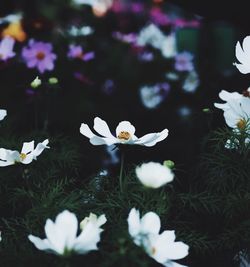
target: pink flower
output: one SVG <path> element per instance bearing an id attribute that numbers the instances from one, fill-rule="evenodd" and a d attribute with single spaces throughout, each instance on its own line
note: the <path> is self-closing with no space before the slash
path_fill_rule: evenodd
<path id="1" fill-rule="evenodd" d="M 5 37 L 0 43 L 0 61 L 5 61 L 15 56 L 15 52 L 14 54 L 13 49 L 15 43 L 14 39 L 10 37 Z"/>
<path id="2" fill-rule="evenodd" d="M 181 52 L 183 53 L 179 53 L 175 58 L 175 69 L 178 71 L 193 71 L 194 67 L 193 62 L 193 55 L 191 53 L 187 52 Z"/>
<path id="3" fill-rule="evenodd" d="M 37 68 L 40 73 L 44 73 L 46 70 L 50 71 L 54 69 L 54 60 L 58 57 L 52 52 L 53 48 L 50 43 L 41 42 L 37 42 L 32 39 L 28 42 L 28 46 L 24 47 L 22 51 L 22 56 L 28 68 Z"/>

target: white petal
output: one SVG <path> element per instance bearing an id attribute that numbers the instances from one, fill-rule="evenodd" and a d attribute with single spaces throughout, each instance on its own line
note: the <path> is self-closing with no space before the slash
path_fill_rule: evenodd
<path id="1" fill-rule="evenodd" d="M 113 135 L 112 135 L 108 126 L 106 122 L 98 117 L 97 116 L 94 120 L 94 128 L 96 132 L 105 137 L 113 137 Z"/>
<path id="2" fill-rule="evenodd" d="M 95 136 L 96 136 L 90 129 L 88 125 L 83 123 L 82 123 L 80 127 L 80 133 L 85 136 L 89 138 L 91 138 Z"/>
<path id="3" fill-rule="evenodd" d="M 154 234 L 158 234 L 160 230 L 161 224 L 159 216 L 156 213 L 152 212 L 148 212 L 142 217 L 141 222 L 141 232 L 145 234 L 149 234 L 150 233 Z"/>
<path id="4" fill-rule="evenodd" d="M 127 221 L 128 221 L 128 228 L 129 234 L 133 237 L 134 237 L 140 233 L 140 212 L 134 208 L 130 211 Z"/>
<path id="5" fill-rule="evenodd" d="M 34 149 L 34 141 L 30 141 L 32 142 L 24 142 L 23 145 L 21 152 L 22 153 L 27 154 L 33 151 Z"/>
<path id="6" fill-rule="evenodd" d="M 223 90 L 219 93 L 219 96 L 222 100 L 227 101 L 229 101 L 231 99 L 239 99 L 243 96 L 237 92 L 233 92 L 231 93 L 227 91 Z"/>
<path id="7" fill-rule="evenodd" d="M 108 138 L 96 136 L 95 136 L 91 138 L 90 139 L 90 143 L 94 145 L 112 145 L 118 143 L 118 140 L 116 138 L 112 137 L 113 138 Z"/>
<path id="8" fill-rule="evenodd" d="M 74 246 L 74 250 L 78 252 L 80 254 L 85 254 L 90 251 L 95 250 L 97 250 L 97 244 L 100 240 L 100 234 L 102 231 L 101 229 L 94 224 L 90 222 L 84 227 L 84 228 L 80 235 L 79 235 L 75 241 Z"/>
<path id="9" fill-rule="evenodd" d="M 246 61 L 246 55 L 243 50 L 240 43 L 241 42 L 237 42 L 235 50 L 236 56 L 236 57 L 238 60 L 238 61 L 242 63 Z"/>
<path id="10" fill-rule="evenodd" d="M 65 248 L 71 249 L 75 240 L 77 232 L 78 226 L 78 222 L 75 214 L 65 210 L 57 216 L 55 222 L 55 226 L 57 233 L 60 237 L 61 241 L 64 245 Z"/>
<path id="11" fill-rule="evenodd" d="M 34 159 L 32 154 L 30 154 L 32 153 L 28 154 L 24 160 L 21 160 L 21 163 L 24 164 L 30 164 L 33 160 Z"/>
<path id="12" fill-rule="evenodd" d="M 162 265 L 166 266 L 164 267 L 188 267 L 186 265 L 182 265 L 173 261 L 168 261 Z"/>
<path id="13" fill-rule="evenodd" d="M 164 140 L 168 135 L 168 131 L 169 130 L 165 129 L 161 132 L 157 133 L 153 133 L 145 135 L 138 139 L 139 140 L 135 143 L 138 144 L 143 145 L 149 147 L 156 145 L 156 143 L 157 143 Z"/>
<path id="14" fill-rule="evenodd" d="M 31 235 L 29 235 L 28 238 L 35 246 L 37 249 L 42 250 L 53 250 L 53 249 L 49 243 L 47 239 L 45 239 L 43 240 L 35 236 Z"/>
<path id="15" fill-rule="evenodd" d="M 234 63 L 234 64 L 242 74 L 246 74 L 250 73 L 250 66 L 248 63 L 247 65 L 243 64 Z"/>
<path id="16" fill-rule="evenodd" d="M 135 127 L 128 121 L 123 121 L 119 123 L 116 129 L 116 136 L 118 136 L 121 132 L 125 131 L 123 132 L 127 132 L 130 133 L 131 137 L 135 134 Z"/>
<path id="17" fill-rule="evenodd" d="M 102 215 L 98 217 L 97 222 L 97 226 L 99 227 L 103 225 L 107 222 L 107 219 L 105 215 L 103 213 Z"/>
<path id="18" fill-rule="evenodd" d="M 34 157 L 34 159 L 42 153 L 44 149 L 49 148 L 51 147 L 47 146 L 49 142 L 49 140 L 47 139 L 42 142 L 43 143 L 38 143 L 35 149 L 32 154 Z"/>
<path id="19" fill-rule="evenodd" d="M 61 255 L 63 255 L 65 247 L 65 243 L 63 243 L 63 239 L 59 234 L 56 228 L 54 223 L 49 219 L 47 219 L 45 226 L 45 230 L 46 236 L 53 249 L 57 253 Z"/>
<path id="20" fill-rule="evenodd" d="M 246 36 L 243 41 L 243 46 L 242 44 L 243 50 L 248 58 L 246 59 L 249 60 L 250 52 L 250 36 Z"/>
<path id="21" fill-rule="evenodd" d="M 2 109 L 0 109 L 0 121 L 4 119 L 7 114 L 7 111 Z"/>

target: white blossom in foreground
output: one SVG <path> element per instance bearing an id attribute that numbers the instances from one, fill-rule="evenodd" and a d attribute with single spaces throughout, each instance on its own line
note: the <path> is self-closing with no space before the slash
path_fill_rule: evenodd
<path id="1" fill-rule="evenodd" d="M 38 143 L 35 149 L 34 145 L 34 141 L 28 142 L 24 142 L 23 145 L 21 152 L 14 150 L 10 150 L 2 148 L 0 148 L 0 167 L 3 167 L 11 165 L 18 163 L 26 164 L 30 164 L 33 160 L 36 160 L 38 156 L 42 153 L 44 149 L 49 148 L 48 146 L 47 146 L 49 142 L 48 138 L 41 143 Z"/>
<path id="2" fill-rule="evenodd" d="M 189 246 L 181 242 L 175 242 L 175 231 L 164 231 L 159 235 L 161 225 L 160 218 L 156 213 L 152 212 L 147 212 L 141 219 L 139 211 L 134 208 L 130 211 L 128 218 L 128 229 L 129 233 L 133 240 L 135 244 L 142 247 L 148 255 L 156 261 L 164 266 L 169 267 L 185 267 L 173 261 L 181 259 L 188 255 Z"/>
<path id="3" fill-rule="evenodd" d="M 243 39 L 242 47 L 239 41 L 237 42 L 235 51 L 237 60 L 241 63 L 234 63 L 234 64 L 238 69 L 241 73 L 246 74 L 250 73 L 250 36 L 248 36 Z"/>
<path id="4" fill-rule="evenodd" d="M 174 175 L 170 168 L 159 163 L 153 162 L 148 162 L 150 163 L 145 163 L 140 166 L 136 167 L 136 173 L 137 177 L 140 181 L 145 187 L 154 188 L 158 188 L 174 180 Z"/>
<path id="5" fill-rule="evenodd" d="M 3 109 L 0 109 L 0 121 L 4 119 L 6 117 L 7 113 L 7 111 Z"/>
<path id="6" fill-rule="evenodd" d="M 244 92 L 244 96 L 236 92 L 231 93 L 223 90 L 220 92 L 219 97 L 223 100 L 227 102 L 222 104 L 216 103 L 215 102 L 215 107 L 216 107 L 223 110 L 224 112 L 224 117 L 227 125 L 232 128 L 242 130 L 244 130 L 250 117 L 250 98 L 248 95 L 250 94 L 249 89 L 248 90 Z"/>
<path id="7" fill-rule="evenodd" d="M 165 129 L 160 132 L 147 134 L 139 138 L 135 136 L 135 127 L 128 121 L 124 121 L 120 122 L 116 128 L 116 136 L 112 135 L 112 134 L 106 122 L 100 118 L 96 117 L 94 120 L 94 130 L 102 136 L 97 135 L 92 132 L 87 124 L 82 123 L 80 129 L 80 133 L 89 138 L 91 144 L 96 145 L 108 145 L 119 144 L 138 145 L 150 147 L 154 146 L 157 143 L 164 140 L 168 135 L 168 131 L 169 130 Z"/>
<path id="8" fill-rule="evenodd" d="M 85 254 L 89 252 L 89 251 L 98 250 L 97 244 L 100 240 L 100 235 L 103 230 L 99 227 L 107 221 L 104 215 L 103 215 L 98 218 L 93 214 L 89 217 L 84 219 L 81 225 L 81 232 L 77 237 L 78 226 L 78 222 L 77 218 L 75 214 L 65 210 L 59 214 L 56 218 L 55 223 L 51 219 L 47 219 L 45 226 L 46 239 L 41 239 L 32 235 L 28 236 L 29 240 L 34 244 L 37 249 L 60 255 L 67 256 L 73 252 L 79 254 Z"/>

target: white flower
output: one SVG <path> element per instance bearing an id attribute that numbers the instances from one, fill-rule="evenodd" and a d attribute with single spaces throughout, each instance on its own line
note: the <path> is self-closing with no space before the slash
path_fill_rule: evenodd
<path id="1" fill-rule="evenodd" d="M 174 180 L 174 175 L 170 168 L 159 163 L 153 162 L 148 162 L 150 163 L 145 163 L 140 166 L 139 165 L 136 169 L 136 174 L 141 183 L 145 186 L 151 188 L 158 188 Z"/>
<path id="2" fill-rule="evenodd" d="M 219 95 L 219 97 L 223 100 L 227 102 L 222 104 L 215 103 L 214 105 L 218 108 L 223 110 L 224 112 L 224 117 L 226 122 L 229 127 L 233 128 L 237 128 L 242 130 L 245 128 L 250 117 L 250 98 L 247 96 L 242 95 L 236 92 L 230 93 L 226 91 L 222 90 Z M 245 94 L 249 94 L 249 90 L 245 92 L 247 93 Z"/>
<path id="3" fill-rule="evenodd" d="M 150 147 L 155 145 L 159 142 L 164 140 L 168 135 L 168 130 L 166 129 L 160 132 L 147 134 L 139 138 L 135 136 L 135 128 L 129 121 L 124 121 L 120 122 L 116 129 L 116 136 L 113 136 L 106 122 L 100 118 L 96 117 L 94 120 L 94 130 L 102 136 L 97 135 L 92 132 L 87 124 L 82 123 L 80 129 L 80 133 L 89 138 L 91 144 L 96 145 L 108 145 L 119 144 L 140 145 Z"/>
<path id="4" fill-rule="evenodd" d="M 7 113 L 7 111 L 2 109 L 0 109 L 0 122 L 2 120 L 6 117 Z"/>
<path id="5" fill-rule="evenodd" d="M 22 149 L 20 154 L 17 150 L 9 150 L 2 148 L 0 148 L 0 167 L 3 167 L 15 164 L 16 163 L 29 164 L 34 160 L 36 160 L 38 156 L 42 153 L 44 149 L 49 148 L 47 145 L 49 144 L 48 138 L 41 143 L 38 143 L 35 149 L 34 146 L 34 141 L 29 142 L 25 142 L 24 141 Z"/>
<path id="6" fill-rule="evenodd" d="M 184 267 L 184 266 L 172 261 L 175 260 L 182 259 L 188 255 L 189 246 L 181 242 L 175 242 L 175 231 L 165 231 L 159 234 L 161 225 L 160 218 L 156 213 L 152 212 L 146 213 L 140 220 L 140 215 L 139 211 L 134 208 L 129 212 L 128 221 L 129 233 L 133 240 L 135 244 L 144 248 L 145 252 L 156 261 L 161 264 L 167 267 Z"/>
<path id="7" fill-rule="evenodd" d="M 133 239 L 134 243 L 140 247 L 143 243 L 145 237 L 146 239 L 149 234 L 158 234 L 160 230 L 161 224 L 159 216 L 155 213 L 153 212 L 149 212 L 145 214 L 141 219 L 140 216 L 140 212 L 134 208 L 130 211 L 127 221 L 128 221 L 128 230 L 130 235 Z"/>
<path id="8" fill-rule="evenodd" d="M 137 44 L 141 46 L 150 45 L 155 48 L 157 49 L 161 49 L 163 40 L 165 39 L 165 36 L 159 28 L 155 25 L 154 24 L 150 24 L 142 29 L 139 34 L 137 38 Z"/>
<path id="9" fill-rule="evenodd" d="M 137 43 L 139 46 L 143 46 L 150 45 L 155 48 L 160 50 L 161 51 L 163 56 L 167 58 L 169 58 L 173 57 L 177 54 L 176 41 L 175 33 L 174 35 L 173 33 L 168 36 L 164 35 L 164 34 L 156 25 L 152 24 L 150 24 L 142 29 L 139 34 L 137 38 Z"/>
<path id="10" fill-rule="evenodd" d="M 2 234 L 0 230 L 0 243 L 2 240 Z"/>
<path id="11" fill-rule="evenodd" d="M 184 81 L 183 86 L 183 90 L 188 93 L 191 93 L 195 92 L 195 91 L 199 85 L 200 84 L 199 77 L 196 71 L 191 71 L 188 75 Z"/>
<path id="12" fill-rule="evenodd" d="M 171 58 L 176 56 L 177 52 L 176 37 L 173 33 L 168 36 L 165 36 L 164 40 L 162 41 L 161 48 L 162 55 L 166 58 Z"/>
<path id="13" fill-rule="evenodd" d="M 240 63 L 234 63 L 234 64 L 238 69 L 241 73 L 245 74 L 250 73 L 250 36 L 248 36 L 244 38 L 243 42 L 242 47 L 239 41 L 237 42 L 235 51 L 236 53 L 236 57 Z"/>
<path id="14" fill-rule="evenodd" d="M 5 61 L 15 56 L 15 52 L 13 52 L 14 44 L 15 44 L 15 40 L 12 38 L 8 36 L 7 35 L 0 43 L 0 61 Z"/>
<path id="15" fill-rule="evenodd" d="M 41 239 L 32 235 L 28 236 L 29 240 L 40 250 L 44 250 L 48 252 L 60 255 L 68 255 L 73 252 L 80 254 L 85 254 L 93 250 L 97 250 L 97 244 L 100 240 L 100 235 L 103 230 L 99 227 L 106 222 L 104 215 L 100 216 L 97 221 L 98 223 L 92 220 L 85 223 L 81 232 L 77 237 L 78 222 L 75 214 L 65 210 L 57 216 L 55 222 L 49 219 L 47 219 L 45 226 L 46 239 Z M 99 218 L 102 217 L 102 222 Z"/>
<path id="16" fill-rule="evenodd" d="M 153 109 L 157 107 L 163 102 L 164 98 L 164 96 L 160 94 L 160 92 L 156 86 L 144 86 L 139 89 L 140 91 L 140 97 L 142 102 L 145 107 L 149 109 Z"/>
<path id="17" fill-rule="evenodd" d="M 72 27 L 68 30 L 68 34 L 74 37 L 81 36 L 87 36 L 93 33 L 94 31 L 92 27 L 88 26 L 77 27 L 75 26 L 70 26 Z"/>

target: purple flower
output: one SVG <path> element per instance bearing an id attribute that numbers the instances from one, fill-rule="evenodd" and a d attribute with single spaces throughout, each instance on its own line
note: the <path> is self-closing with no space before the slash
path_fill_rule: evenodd
<path id="1" fill-rule="evenodd" d="M 193 59 L 193 55 L 191 53 L 187 52 L 181 52 L 183 53 L 179 53 L 175 58 L 175 69 L 178 71 L 192 71 L 194 70 Z"/>
<path id="2" fill-rule="evenodd" d="M 5 61 L 15 56 L 15 52 L 14 54 L 13 49 L 15 43 L 14 39 L 10 37 L 5 37 L 0 43 L 0 61 Z"/>
<path id="3" fill-rule="evenodd" d="M 44 73 L 46 70 L 50 71 L 54 69 L 54 60 L 58 57 L 52 52 L 53 48 L 50 43 L 41 42 L 37 42 L 32 39 L 32 40 L 29 41 L 28 46 L 24 47 L 22 51 L 22 56 L 25 61 L 28 68 L 37 68 L 40 73 Z"/>
<path id="4" fill-rule="evenodd" d="M 69 48 L 68 57 L 74 59 L 80 59 L 84 61 L 88 61 L 94 59 L 95 55 L 95 53 L 94 52 L 90 52 L 84 53 L 84 52 L 81 46 L 75 45 L 74 46 L 73 44 L 69 46 Z"/>

